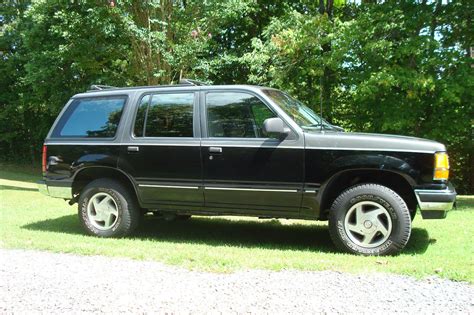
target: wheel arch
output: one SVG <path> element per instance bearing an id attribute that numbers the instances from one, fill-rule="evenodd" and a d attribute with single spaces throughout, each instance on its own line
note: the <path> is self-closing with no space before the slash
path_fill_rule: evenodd
<path id="1" fill-rule="evenodd" d="M 133 179 L 124 172 L 118 169 L 112 167 L 102 166 L 89 166 L 82 169 L 75 173 L 73 178 L 72 189 L 72 194 L 76 197 L 72 200 L 77 200 L 77 197 L 85 186 L 92 181 L 97 179 L 104 178 L 109 178 L 118 181 L 127 187 L 135 196 L 138 202 L 139 201 L 139 197 L 137 189 Z"/>
<path id="2" fill-rule="evenodd" d="M 413 188 L 415 181 L 406 175 L 395 171 L 387 170 L 363 169 L 351 169 L 339 172 L 331 177 L 326 183 L 322 185 L 320 192 L 320 219 L 325 221 L 328 217 L 329 209 L 336 198 L 346 189 L 352 186 L 363 183 L 373 183 L 385 186 L 393 190 L 402 197 L 402 199 L 406 202 L 410 212 L 416 211 L 418 203 Z"/>

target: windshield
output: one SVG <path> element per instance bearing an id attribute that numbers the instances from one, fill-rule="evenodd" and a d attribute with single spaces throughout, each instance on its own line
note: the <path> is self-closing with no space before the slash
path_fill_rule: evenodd
<path id="1" fill-rule="evenodd" d="M 297 123 L 301 128 L 306 129 L 320 129 L 320 128 L 332 130 L 336 128 L 323 119 L 318 116 L 313 110 L 302 103 L 282 91 L 269 89 L 264 89 L 263 92 L 269 97 Z"/>

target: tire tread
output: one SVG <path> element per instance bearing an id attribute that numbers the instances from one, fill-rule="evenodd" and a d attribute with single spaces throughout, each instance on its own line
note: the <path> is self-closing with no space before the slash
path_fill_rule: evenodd
<path id="1" fill-rule="evenodd" d="M 336 219 L 334 216 L 336 212 L 336 209 L 340 208 L 348 196 L 360 190 L 365 190 L 382 191 L 388 194 L 396 200 L 398 205 L 403 209 L 400 214 L 404 216 L 403 221 L 409 223 L 408 226 L 404 226 L 401 230 L 400 242 L 393 242 L 391 247 L 387 251 L 379 253 L 382 255 L 394 255 L 399 253 L 406 245 L 411 235 L 411 219 L 410 212 L 404 200 L 393 190 L 383 185 L 372 183 L 363 183 L 365 184 L 360 184 L 350 187 L 345 190 L 336 198 L 331 207 L 330 212 L 330 220 L 329 228 L 330 236 L 337 248 L 343 251 L 356 253 L 345 245 L 338 234 L 337 228 L 332 224 Z"/>
<path id="2" fill-rule="evenodd" d="M 88 234 L 103 237 L 118 237 L 118 238 L 126 236 L 133 232 L 138 226 L 140 222 L 140 213 L 137 200 L 126 187 L 116 180 L 109 178 L 100 178 L 91 182 L 83 189 L 79 198 L 78 207 L 79 216 L 82 218 L 81 213 L 81 207 L 83 203 L 83 198 L 86 197 L 89 190 L 103 188 L 112 190 L 125 200 L 124 213 L 122 216 L 120 226 L 112 235 L 100 235 L 89 229 L 89 228 L 82 219 L 80 220 L 83 227 Z"/>

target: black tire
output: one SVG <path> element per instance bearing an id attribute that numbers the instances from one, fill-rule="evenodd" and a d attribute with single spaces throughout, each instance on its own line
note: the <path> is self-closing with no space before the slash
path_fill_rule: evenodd
<path id="1" fill-rule="evenodd" d="M 88 234 L 103 237 L 120 237 L 127 236 L 137 228 L 141 220 L 141 210 L 137 203 L 136 199 L 130 191 L 119 182 L 108 178 L 94 180 L 88 184 L 82 191 L 79 197 L 78 206 L 78 213 L 81 224 Z M 113 224 L 106 228 L 104 220 L 104 227 L 100 227 L 102 221 L 93 220 L 90 214 L 88 214 L 88 207 L 90 203 L 93 205 L 90 211 L 95 212 L 95 205 L 92 200 L 97 200 L 103 196 L 107 199 L 115 208 L 112 217 Z"/>
<path id="2" fill-rule="evenodd" d="M 332 240 L 339 249 L 350 253 L 366 255 L 396 255 L 404 248 L 408 241 L 411 233 L 411 219 L 410 212 L 404 200 L 394 191 L 384 186 L 376 184 L 360 184 L 347 189 L 338 196 L 331 207 L 329 218 L 329 229 Z"/>

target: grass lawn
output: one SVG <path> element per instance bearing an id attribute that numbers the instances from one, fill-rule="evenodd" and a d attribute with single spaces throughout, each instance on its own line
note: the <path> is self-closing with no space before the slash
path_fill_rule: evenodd
<path id="1" fill-rule="evenodd" d="M 84 235 L 79 225 L 76 213 L 77 205 L 69 206 L 66 202 L 41 195 L 34 184 L 40 171 L 14 165 L 0 164 L 0 247 L 34 249 L 89 255 L 100 255 L 129 257 L 135 259 L 153 260 L 193 269 L 220 272 L 249 268 L 267 269 L 330 270 L 354 272 L 388 272 L 414 276 L 420 278 L 435 274 L 447 278 L 474 282 L 473 243 L 474 196 L 461 196 L 458 200 L 458 208 L 450 212 L 446 220 L 422 220 L 419 213 L 415 219 L 411 239 L 401 255 L 394 257 L 364 257 L 338 253 L 331 242 L 326 222 L 314 222 L 283 220 L 261 220 L 250 218 L 217 218 L 194 217 L 188 221 L 170 222 L 149 218 L 132 237 L 123 239 L 102 239 Z"/>

